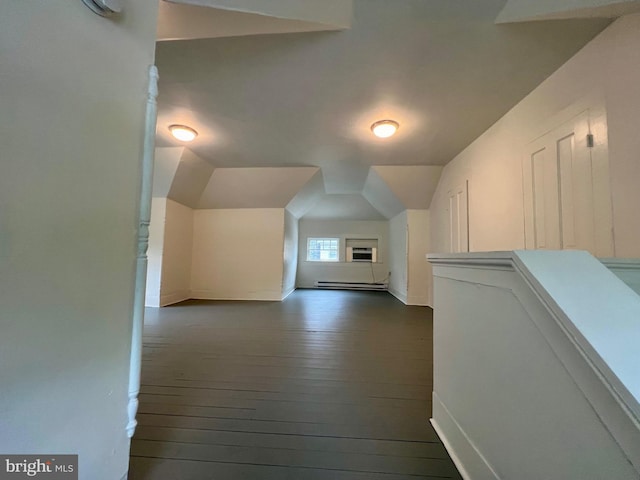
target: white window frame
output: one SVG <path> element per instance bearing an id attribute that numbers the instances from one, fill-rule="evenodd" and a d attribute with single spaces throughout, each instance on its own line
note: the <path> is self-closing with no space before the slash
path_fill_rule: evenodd
<path id="1" fill-rule="evenodd" d="M 307 237 L 307 244 L 306 261 L 310 262 L 327 263 L 336 263 L 340 261 L 340 247 L 341 243 L 340 238 L 336 237 Z M 310 258 L 310 253 L 313 251 L 319 251 L 321 256 L 323 252 L 328 252 L 335 251 L 336 255 L 335 259 Z M 310 246 L 312 242 L 316 242 L 318 241 L 326 241 L 335 243 L 335 249 L 332 245 L 328 248 L 317 249 L 317 248 L 312 249 Z"/>

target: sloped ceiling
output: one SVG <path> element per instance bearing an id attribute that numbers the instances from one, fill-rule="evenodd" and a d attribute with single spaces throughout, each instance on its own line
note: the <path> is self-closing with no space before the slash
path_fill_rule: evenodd
<path id="1" fill-rule="evenodd" d="M 351 23 L 353 0 L 229 0 L 169 0 L 173 3 L 194 5 L 234 11 L 251 13 L 267 17 L 287 19 L 317 23 L 337 28 L 348 28 Z"/>
<path id="2" fill-rule="evenodd" d="M 362 194 L 330 194 L 325 191 L 323 175 L 320 169 L 313 167 L 246 168 L 215 168 L 185 147 L 156 148 L 155 159 L 153 193 L 154 197 L 167 197 L 192 208 L 205 209 L 246 208 L 285 208 L 297 218 L 356 220 L 379 220 L 392 217 L 406 209 L 427 209 L 429 205 L 442 169 L 438 166 L 379 166 L 370 168 Z"/>
<path id="3" fill-rule="evenodd" d="M 185 148 L 182 154 L 180 163 L 176 171 L 174 180 L 168 195 L 173 200 L 193 208 L 197 206 L 210 177 L 214 171 L 214 167 L 188 149 Z"/>
<path id="4" fill-rule="evenodd" d="M 316 205 L 325 194 L 324 182 L 322 173 L 319 169 L 308 182 L 303 186 L 285 208 L 296 218 L 299 218 L 305 215 L 312 208 Z"/>
<path id="5" fill-rule="evenodd" d="M 640 1 L 634 0 L 508 0 L 504 8 L 497 18 L 497 23 L 525 22 L 532 21 L 565 19 L 586 18 L 614 18 L 622 15 L 640 11 Z"/>
<path id="6" fill-rule="evenodd" d="M 188 149 L 183 147 L 175 147 L 171 148 L 156 148 L 155 153 L 153 192 L 153 197 L 166 197 L 192 208 L 196 208 L 204 189 L 208 182 L 210 177 L 214 170 L 213 166 L 196 155 Z"/>
<path id="7" fill-rule="evenodd" d="M 314 167 L 289 167 L 287 168 L 217 168 L 211 176 L 198 203 L 198 209 L 249 208 L 285 208 L 302 188 L 319 170 Z"/>
<path id="8" fill-rule="evenodd" d="M 351 0 L 333 0 L 333 8 L 327 9 L 326 0 L 288 1 L 251 2 L 235 0 L 225 2 L 221 1 L 176 0 L 172 2 L 160 1 L 157 37 L 158 41 L 225 37 L 249 35 L 332 30 L 346 28 L 350 25 L 352 5 Z"/>
<path id="9" fill-rule="evenodd" d="M 325 218 L 332 210 L 337 217 L 389 218 L 406 208 L 423 208 L 428 204 L 439 170 L 391 170 L 392 167 L 437 167 L 446 164 L 609 23 L 601 19 L 573 20 L 495 25 L 496 18 L 507 4 L 505 0 L 455 0 L 437 2 L 421 0 L 355 0 L 348 30 L 276 34 L 267 23 L 274 21 L 308 22 L 313 18 L 259 11 L 267 8 L 317 6 L 314 19 L 331 10 L 319 0 L 265 2 L 261 0 L 183 0 L 207 5 L 208 19 L 219 34 L 240 36 L 159 42 L 155 59 L 161 73 L 157 145 L 164 147 L 182 146 L 168 135 L 167 126 L 173 123 L 187 123 L 200 133 L 189 149 L 215 169 L 197 206 L 201 208 L 240 208 L 244 205 L 287 206 L 299 216 Z M 371 135 L 370 124 L 388 117 L 401 123 L 397 135 L 384 141 Z M 230 15 L 250 15 L 263 23 L 224 34 L 223 24 Z M 270 172 L 259 187 L 255 169 L 285 169 L 280 173 Z M 292 167 L 319 169 L 303 174 Z"/>
<path id="10" fill-rule="evenodd" d="M 173 147 L 171 148 L 157 148 L 155 151 L 153 184 L 152 191 L 154 197 L 168 197 L 184 148 L 185 147 Z"/>
<path id="11" fill-rule="evenodd" d="M 214 169 L 212 165 L 199 157 L 187 148 L 179 147 L 171 148 L 156 148 L 155 157 L 155 165 L 153 171 L 153 196 L 169 198 L 188 207 L 196 208 L 201 195 Z"/>
<path id="12" fill-rule="evenodd" d="M 368 174 L 362 195 L 370 204 L 386 218 L 389 219 L 406 209 L 402 203 L 376 171 L 372 167 Z"/>
<path id="13" fill-rule="evenodd" d="M 189 148 L 218 167 L 316 166 L 323 169 L 328 193 L 361 193 L 370 165 L 444 165 L 607 25 L 607 20 L 559 21 L 512 25 L 495 25 L 495 19 L 505 4 L 504 0 L 462 0 L 433 2 L 422 0 L 355 0 L 352 26 L 349 30 L 158 42 L 156 61 L 160 72 L 159 137 L 168 146 L 175 145 L 165 127 L 184 118 L 202 133 Z M 401 122 L 397 136 L 385 141 L 372 136 L 370 126 L 374 121 L 389 117 Z"/>
<path id="14" fill-rule="evenodd" d="M 371 168 L 384 182 L 399 200 L 403 205 L 404 209 L 428 209 L 437 186 L 443 167 L 439 166 L 375 166 Z"/>
<path id="15" fill-rule="evenodd" d="M 327 194 L 320 199 L 303 217 L 305 219 L 330 220 L 383 220 L 387 219 L 360 194 Z"/>

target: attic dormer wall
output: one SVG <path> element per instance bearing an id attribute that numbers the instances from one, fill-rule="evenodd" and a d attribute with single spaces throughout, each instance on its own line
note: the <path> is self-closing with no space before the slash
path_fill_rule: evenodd
<path id="1" fill-rule="evenodd" d="M 191 268 L 191 298 L 225 300 L 257 300 L 278 301 L 282 299 L 283 279 L 283 257 L 285 222 L 285 210 L 281 208 L 247 208 L 243 209 L 202 209 L 194 211 L 193 238 L 193 248 Z"/>
<path id="2" fill-rule="evenodd" d="M 401 301 L 406 304 L 411 305 L 432 306 L 432 276 L 430 264 L 424 260 L 430 251 L 429 244 L 429 211 L 425 209 L 409 209 L 400 213 L 389 220 L 389 270 L 391 274 L 389 280 L 389 291 Z"/>
<path id="3" fill-rule="evenodd" d="M 145 305 L 151 307 L 157 307 L 169 305 L 191 298 L 190 288 L 193 240 L 193 209 L 169 198 L 153 197 L 152 202 L 149 244 L 147 253 L 148 261 Z"/>
<path id="4" fill-rule="evenodd" d="M 299 220 L 291 213 L 287 210 L 284 211 L 284 230 L 283 253 L 283 267 L 282 290 L 282 298 L 284 299 L 295 290 L 296 286 L 297 269 L 299 250 Z"/>
<path id="5" fill-rule="evenodd" d="M 337 220 L 301 219 L 299 226 L 299 244 L 297 286 L 301 288 L 313 288 L 316 281 L 373 283 L 382 281 L 387 278 L 389 269 L 388 258 L 388 222 L 384 220 Z M 376 239 L 378 243 L 378 263 L 350 263 L 346 261 L 346 239 Z M 309 238 L 337 238 L 339 242 L 339 257 L 337 262 L 320 262 L 307 260 L 307 242 Z"/>
<path id="6" fill-rule="evenodd" d="M 408 285 L 408 226 L 407 211 L 405 210 L 389 219 L 389 243 L 390 247 L 389 252 L 389 270 L 391 274 L 389 278 L 389 292 L 405 304 L 407 303 Z"/>
<path id="7" fill-rule="evenodd" d="M 260 209 L 193 209 L 168 198 L 153 197 L 148 256 L 146 306 L 153 307 L 167 306 L 187 299 L 238 300 L 280 300 L 294 289 L 297 258 L 297 219 L 283 209 L 278 208 Z"/>

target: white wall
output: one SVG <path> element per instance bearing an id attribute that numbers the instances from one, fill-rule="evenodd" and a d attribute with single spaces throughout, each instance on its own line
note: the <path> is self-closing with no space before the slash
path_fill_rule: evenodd
<path id="1" fill-rule="evenodd" d="M 388 221 L 340 221 L 301 219 L 299 223 L 299 246 L 297 287 L 308 288 L 314 287 L 314 281 L 365 282 L 370 283 L 374 281 L 379 282 L 385 279 L 389 273 L 388 252 Z M 378 238 L 378 263 L 373 264 L 373 277 L 370 263 L 345 263 L 345 242 L 346 238 Z M 307 248 L 307 241 L 308 237 L 331 237 L 340 239 L 340 262 L 306 262 Z"/>
<path id="2" fill-rule="evenodd" d="M 285 223 L 283 257 L 283 271 L 282 294 L 283 299 L 295 290 L 296 283 L 298 256 L 298 248 L 299 236 L 298 219 L 285 209 Z"/>
<path id="3" fill-rule="evenodd" d="M 152 201 L 149 231 L 149 243 L 147 253 L 148 260 L 146 282 L 145 306 L 152 307 L 159 307 L 160 305 L 163 253 L 164 247 L 164 236 L 167 199 L 163 198 L 153 197 Z"/>
<path id="4" fill-rule="evenodd" d="M 404 303 L 407 304 L 408 264 L 408 235 L 407 212 L 406 210 L 389 219 L 389 269 L 391 273 L 389 280 L 389 292 Z"/>
<path id="5" fill-rule="evenodd" d="M 193 298 L 206 299 L 263 300 L 281 301 L 283 282 L 284 208 L 266 208 L 264 209 L 240 209 L 194 210 L 193 255 L 191 274 L 191 293 Z"/>
<path id="6" fill-rule="evenodd" d="M 164 306 L 182 301 L 190 298 L 191 271 L 193 240 L 193 218 L 194 214 L 192 209 L 170 199 L 166 199 L 166 214 L 163 245 L 161 290 L 160 299 L 160 305 Z"/>
<path id="7" fill-rule="evenodd" d="M 154 61 L 157 0 L 125 1 L 125 15 L 118 21 L 104 20 L 77 1 L 55 0 L 44 2 L 2 2 L 0 21 L 0 144 L 2 148 L 2 172 L 0 176 L 0 347 L 0 376 L 2 380 L 0 446 L 1 453 L 78 453 L 81 480 L 121 480 L 128 468 L 129 441 L 125 429 L 127 421 L 127 394 L 134 285 L 140 171 L 149 65 Z"/>
<path id="8" fill-rule="evenodd" d="M 398 214 L 389 221 L 389 260 L 391 275 L 389 283 L 389 291 L 405 304 L 412 305 L 432 306 L 432 273 L 430 264 L 426 260 L 426 255 L 429 251 L 429 210 L 422 210 L 410 209 Z"/>
<path id="9" fill-rule="evenodd" d="M 640 44 L 640 14 L 619 19 L 605 38 L 611 43 L 600 53 L 598 60 L 611 62 L 605 68 L 597 69 L 603 79 L 606 95 L 609 135 L 611 182 L 612 187 L 615 251 L 616 257 L 640 257 L 640 220 L 637 207 L 640 203 L 640 190 L 637 185 L 640 180 L 640 162 L 637 157 L 640 150 L 640 137 L 637 126 L 640 113 Z"/>
<path id="10" fill-rule="evenodd" d="M 429 251 L 429 210 L 413 210 L 407 210 L 408 252 L 407 259 L 408 269 L 407 282 L 408 286 L 407 291 L 407 304 L 414 305 L 432 306 L 432 271 L 431 266 L 426 260 L 426 256 Z"/>
<path id="11" fill-rule="evenodd" d="M 640 257 L 640 222 L 637 215 L 637 207 L 640 203 L 640 189 L 636 188 L 640 177 L 640 163 L 637 159 L 640 148 L 640 137 L 637 133 L 637 119 L 640 114 L 640 50 L 640 15 L 622 17 L 590 43 L 445 167 L 431 206 L 431 251 L 448 252 L 447 192 L 469 179 L 469 238 L 471 251 L 506 250 L 524 248 L 524 231 L 521 156 L 524 146 L 545 132 L 544 128 L 553 118 L 559 125 L 561 117 L 571 117 L 585 107 L 606 108 L 609 134 L 609 155 L 615 237 L 615 256 L 620 257 Z M 606 138 L 606 126 L 600 126 L 598 134 Z"/>

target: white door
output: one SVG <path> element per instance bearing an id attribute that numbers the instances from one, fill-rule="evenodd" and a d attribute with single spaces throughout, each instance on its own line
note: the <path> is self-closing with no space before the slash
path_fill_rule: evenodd
<path id="1" fill-rule="evenodd" d="M 523 170 L 525 186 L 525 221 L 526 243 L 527 248 L 556 250 L 561 248 L 559 211 L 558 206 L 558 180 L 557 163 L 552 147 L 547 144 L 546 137 L 531 144 L 523 166 Z"/>
<path id="2" fill-rule="evenodd" d="M 607 156 L 602 154 L 602 146 L 606 146 L 606 141 L 597 145 L 599 155 L 592 155 L 597 140 L 590 133 L 589 111 L 585 111 L 570 121 L 554 129 L 528 146 L 523 165 L 524 202 L 525 206 L 525 233 L 526 247 L 530 249 L 577 249 L 586 250 L 598 256 L 613 256 L 611 208 Z"/>
<path id="3" fill-rule="evenodd" d="M 454 253 L 469 252 L 469 228 L 468 205 L 468 181 L 465 182 L 448 192 L 449 204 L 449 220 L 450 252 Z"/>

